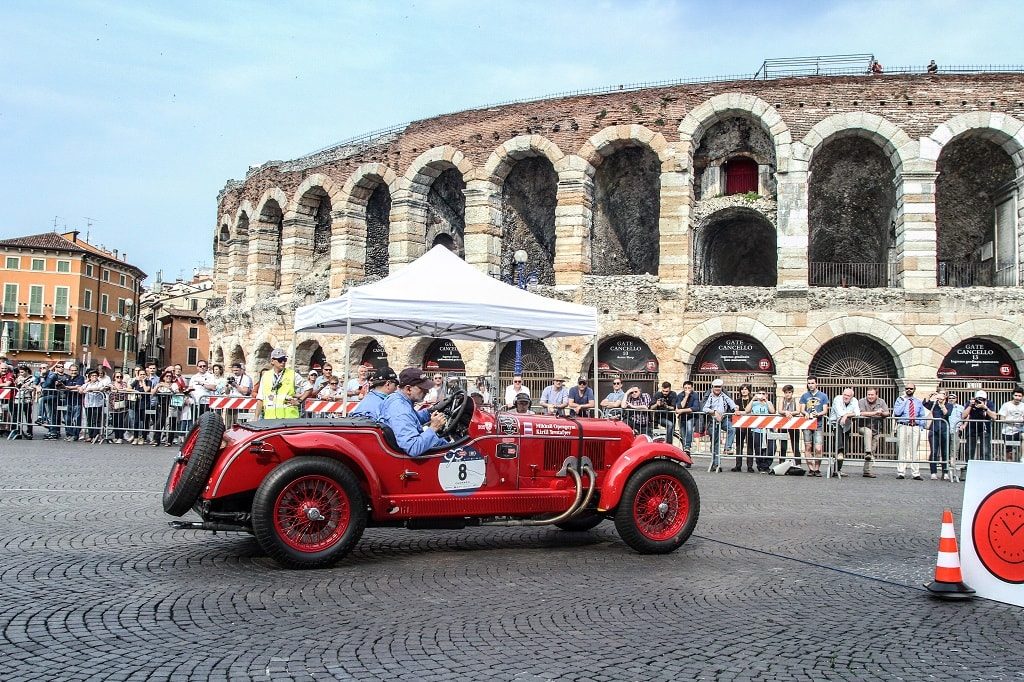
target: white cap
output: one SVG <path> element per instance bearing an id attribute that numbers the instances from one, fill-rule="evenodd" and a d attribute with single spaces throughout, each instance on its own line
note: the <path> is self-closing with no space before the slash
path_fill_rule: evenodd
<path id="1" fill-rule="evenodd" d="M 974 397 L 977 398 L 987 399 L 987 393 L 983 390 L 979 390 L 975 392 Z"/>
<path id="2" fill-rule="evenodd" d="M 75 366 L 75 363 L 71 361 L 68 361 L 64 363 L 64 368 L 68 370 Z"/>
<path id="3" fill-rule="evenodd" d="M 720 387 L 724 386 L 724 381 L 721 379 L 716 379 L 711 383 L 712 387 Z"/>

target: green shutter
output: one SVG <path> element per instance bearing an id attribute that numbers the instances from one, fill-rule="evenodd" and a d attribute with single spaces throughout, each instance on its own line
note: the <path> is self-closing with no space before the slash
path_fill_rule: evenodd
<path id="1" fill-rule="evenodd" d="M 46 349 L 49 351 L 54 349 L 54 339 L 55 327 L 58 326 L 54 324 L 45 325 L 47 334 Z"/>
<path id="2" fill-rule="evenodd" d="M 56 288 L 54 312 L 54 316 L 68 316 L 68 288 L 63 287 Z"/>
<path id="3" fill-rule="evenodd" d="M 43 287 L 33 285 L 30 288 L 29 315 L 41 315 L 43 310 Z"/>
<path id="4" fill-rule="evenodd" d="M 5 284 L 4 293 L 3 312 L 10 314 L 17 314 L 17 298 L 18 288 L 16 284 Z"/>

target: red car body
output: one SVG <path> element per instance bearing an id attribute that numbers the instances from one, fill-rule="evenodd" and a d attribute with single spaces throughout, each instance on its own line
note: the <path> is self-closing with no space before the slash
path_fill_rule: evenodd
<path id="1" fill-rule="evenodd" d="M 568 530 L 586 530 L 611 517 L 628 543 L 640 552 L 674 551 L 690 536 L 699 514 L 698 490 L 687 470 L 690 457 L 675 447 L 637 435 L 622 421 L 500 412 L 495 414 L 477 409 L 468 401 L 465 424 L 451 447 L 412 458 L 399 450 L 388 430 L 375 423 L 358 419 L 266 420 L 237 425 L 224 432 L 217 415 L 207 415 L 189 436 L 170 474 L 164 500 L 165 510 L 179 515 L 190 506 L 203 521 L 174 523 L 180 527 L 254 532 L 264 549 L 284 565 L 302 568 L 330 565 L 350 550 L 366 525 L 448 528 L 495 523 L 532 526 L 553 522 Z M 221 438 L 211 459 L 209 452 L 214 435 Z M 187 482 L 201 489 L 193 500 Z M 212 463 L 193 461 L 201 456 Z"/>

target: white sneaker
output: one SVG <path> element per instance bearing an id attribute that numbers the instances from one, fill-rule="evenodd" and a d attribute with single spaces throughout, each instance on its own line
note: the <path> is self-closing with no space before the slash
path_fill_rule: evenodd
<path id="1" fill-rule="evenodd" d="M 950 481 L 950 474 L 947 472 L 942 474 L 942 480 L 946 481 Z"/>
<path id="2" fill-rule="evenodd" d="M 937 474 L 934 473 L 930 475 L 930 480 L 938 480 L 938 478 Z"/>

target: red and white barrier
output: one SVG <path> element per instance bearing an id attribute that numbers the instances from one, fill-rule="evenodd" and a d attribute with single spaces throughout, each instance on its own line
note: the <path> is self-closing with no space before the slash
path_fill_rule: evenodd
<path id="1" fill-rule="evenodd" d="M 308 413 L 315 414 L 346 414 L 354 408 L 357 403 L 353 401 L 347 401 L 319 400 L 308 400 L 305 404 L 305 409 Z"/>
<path id="2" fill-rule="evenodd" d="M 764 415 L 734 415 L 732 419 L 733 426 L 739 428 L 767 428 L 783 430 L 814 430 L 817 426 L 817 419 L 813 418 Z"/>
<path id="3" fill-rule="evenodd" d="M 14 394 L 14 388 L 0 388 L 0 400 L 8 400 L 12 398 Z"/>
<path id="4" fill-rule="evenodd" d="M 216 396 L 209 396 L 208 401 L 209 409 L 225 409 L 247 411 L 258 409 L 261 403 L 260 399 L 244 397 Z"/>

